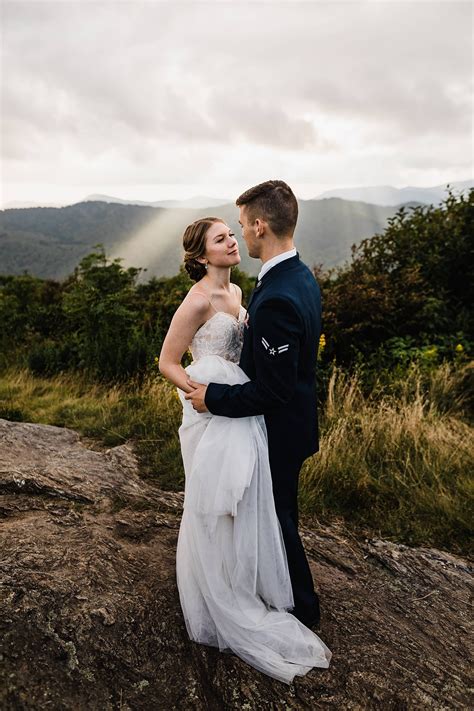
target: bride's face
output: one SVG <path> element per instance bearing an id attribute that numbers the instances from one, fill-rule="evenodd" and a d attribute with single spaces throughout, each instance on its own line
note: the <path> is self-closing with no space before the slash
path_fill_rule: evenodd
<path id="1" fill-rule="evenodd" d="M 225 223 L 217 222 L 211 225 L 206 234 L 206 244 L 205 257 L 208 261 L 210 265 L 217 267 L 230 267 L 239 264 L 241 260 L 237 241 L 234 234 Z"/>

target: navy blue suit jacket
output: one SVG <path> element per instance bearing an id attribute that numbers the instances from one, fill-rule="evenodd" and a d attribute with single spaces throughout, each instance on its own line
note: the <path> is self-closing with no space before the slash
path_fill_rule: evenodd
<path id="1" fill-rule="evenodd" d="M 274 461 L 281 455 L 285 460 L 290 450 L 303 459 L 320 450 L 315 376 L 321 326 L 321 296 L 319 286 L 313 274 L 297 255 L 277 264 L 266 273 L 253 291 L 248 307 L 249 321 L 245 331 L 240 365 L 250 380 L 247 384 L 235 385 L 209 383 L 204 402 L 211 413 L 229 417 L 243 417 L 264 414 L 271 454 Z"/>

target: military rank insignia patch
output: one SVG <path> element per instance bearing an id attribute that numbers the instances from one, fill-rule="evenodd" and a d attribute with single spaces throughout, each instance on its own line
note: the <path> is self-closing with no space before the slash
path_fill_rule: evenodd
<path id="1" fill-rule="evenodd" d="M 285 344 L 281 346 L 276 348 L 271 346 L 267 340 L 266 340 L 263 336 L 261 340 L 263 346 L 264 346 L 265 350 L 267 350 L 270 355 L 274 356 L 278 354 L 281 354 L 285 352 L 289 349 L 289 344 Z"/>

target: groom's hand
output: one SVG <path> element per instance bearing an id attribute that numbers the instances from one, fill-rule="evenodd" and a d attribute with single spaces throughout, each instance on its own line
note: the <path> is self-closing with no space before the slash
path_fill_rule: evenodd
<path id="1" fill-rule="evenodd" d="M 207 385 L 197 383 L 188 378 L 187 379 L 187 384 L 193 388 L 193 392 L 185 394 L 185 399 L 191 401 L 193 407 L 197 412 L 202 413 L 208 412 L 208 408 L 206 407 L 205 400 Z"/>

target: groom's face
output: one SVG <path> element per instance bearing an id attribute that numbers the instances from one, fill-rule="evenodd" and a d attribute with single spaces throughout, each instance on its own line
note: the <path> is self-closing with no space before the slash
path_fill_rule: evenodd
<path id="1" fill-rule="evenodd" d="M 261 242 L 257 235 L 257 231 L 254 223 L 249 220 L 246 206 L 242 205 L 240 208 L 239 222 L 242 230 L 242 236 L 246 244 L 249 256 L 255 258 L 260 258 Z"/>

